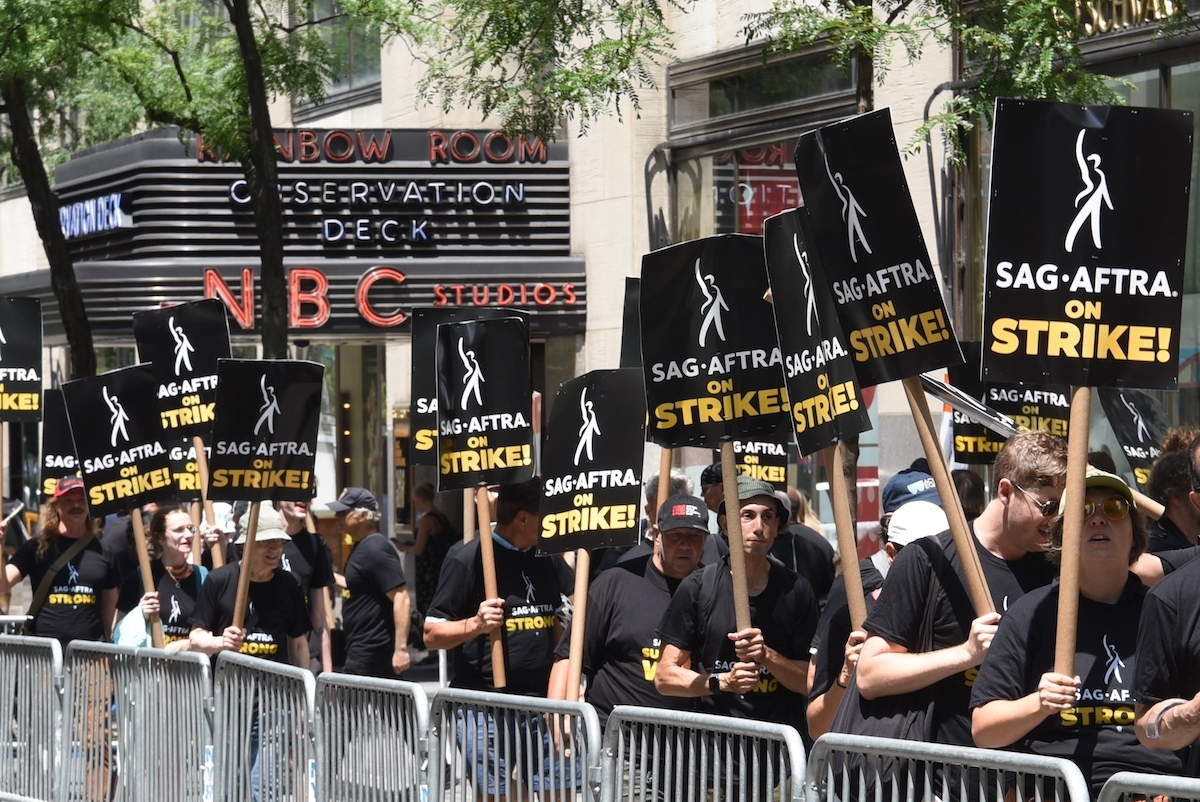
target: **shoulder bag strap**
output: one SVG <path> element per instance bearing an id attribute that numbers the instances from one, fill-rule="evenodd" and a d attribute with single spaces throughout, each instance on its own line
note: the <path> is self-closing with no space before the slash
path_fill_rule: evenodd
<path id="1" fill-rule="evenodd" d="M 27 634 L 31 627 L 33 618 L 40 612 L 40 608 L 45 604 L 54 578 L 59 571 L 85 548 L 94 538 L 94 534 L 89 531 L 82 536 L 55 561 L 49 568 L 38 587 L 27 612 L 28 619 L 22 629 L 22 634 Z"/>

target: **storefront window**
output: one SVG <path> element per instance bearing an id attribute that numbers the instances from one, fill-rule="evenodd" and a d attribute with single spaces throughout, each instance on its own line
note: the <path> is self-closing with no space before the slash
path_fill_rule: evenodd
<path id="1" fill-rule="evenodd" d="M 328 92 L 331 96 L 359 89 L 379 83 L 381 76 L 380 62 L 381 52 L 380 36 L 378 25 L 342 14 L 341 4 L 334 0 L 313 0 L 313 19 L 328 19 L 320 24 L 321 36 L 333 55 L 333 67 L 336 77 Z"/>
<path id="2" fill-rule="evenodd" d="M 761 235 L 765 218 L 798 206 L 800 197 L 793 159 L 795 139 L 772 144 L 723 152 L 679 162 L 676 167 L 675 184 L 676 240 L 683 241 L 719 233 L 741 233 Z"/>

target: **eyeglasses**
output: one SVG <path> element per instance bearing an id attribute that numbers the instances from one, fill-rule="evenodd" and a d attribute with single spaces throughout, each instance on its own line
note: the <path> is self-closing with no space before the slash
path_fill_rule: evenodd
<path id="1" fill-rule="evenodd" d="M 1129 513 L 1129 502 L 1124 498 L 1117 495 L 1110 495 L 1101 502 L 1095 502 L 1091 500 L 1085 500 L 1083 508 L 1085 520 L 1089 520 L 1098 510 L 1103 512 L 1106 518 L 1112 521 L 1118 521 L 1124 519 Z"/>
<path id="2" fill-rule="evenodd" d="M 1041 500 L 1032 495 L 1030 492 L 1015 483 L 1012 484 L 1027 497 L 1040 512 L 1043 517 L 1049 518 L 1057 515 L 1059 506 L 1059 500 Z"/>

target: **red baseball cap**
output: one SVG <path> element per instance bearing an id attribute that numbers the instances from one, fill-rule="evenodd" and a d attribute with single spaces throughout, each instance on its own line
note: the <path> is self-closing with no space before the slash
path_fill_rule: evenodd
<path id="1" fill-rule="evenodd" d="M 68 476 L 59 479 L 56 484 L 53 496 L 57 498 L 61 497 L 74 490 L 84 491 L 85 487 L 83 480 L 77 476 Z"/>

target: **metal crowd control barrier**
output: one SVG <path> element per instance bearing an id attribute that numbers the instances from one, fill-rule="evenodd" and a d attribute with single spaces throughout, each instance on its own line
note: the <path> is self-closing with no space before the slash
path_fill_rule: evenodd
<path id="1" fill-rule="evenodd" d="M 892 802 L 915 802 L 919 800 L 973 800 L 1003 802 L 1007 799 L 1035 799 L 1039 802 L 1088 802 L 1089 786 L 1076 765 L 1065 759 L 933 743 L 828 733 L 817 740 L 809 756 L 806 785 L 808 802 L 847 802 L 851 800 L 888 800 Z"/>
<path id="2" fill-rule="evenodd" d="M 357 802 L 361 800 L 421 800 L 427 788 L 426 776 L 429 705 L 425 691 L 418 683 L 326 673 L 317 678 L 316 695 L 318 798 L 323 802 Z"/>
<path id="3" fill-rule="evenodd" d="M 222 652 L 217 660 L 215 680 L 215 797 L 218 802 L 298 802 L 315 800 L 316 771 L 313 738 L 315 691 L 315 679 L 308 670 L 230 652 Z M 251 789 L 257 785 L 258 795 Z"/>
<path id="4" fill-rule="evenodd" d="M 1182 800 L 1200 800 L 1200 779 L 1167 776 L 1130 772 L 1117 772 L 1105 783 L 1096 802 L 1126 802 L 1136 797 L 1152 800 L 1158 797 L 1168 797 L 1174 802 Z"/>
<path id="5" fill-rule="evenodd" d="M 119 772 L 118 741 L 121 733 L 131 733 L 133 703 L 136 696 L 134 649 L 115 645 L 74 640 L 68 645 L 64 671 L 62 761 L 56 798 L 61 802 L 112 802 L 120 791 L 128 793 L 137 779 L 130 772 Z"/>
<path id="6" fill-rule="evenodd" d="M 796 729 L 785 725 L 697 713 L 617 705 L 608 718 L 603 741 L 603 802 L 649 802 L 663 800 L 694 802 L 736 800 L 747 802 L 774 799 L 796 802 L 804 801 L 805 754 L 802 740 Z"/>
<path id="7" fill-rule="evenodd" d="M 135 662 L 137 686 L 130 709 L 120 716 L 120 761 L 122 776 L 131 775 L 137 781 L 121 784 L 130 794 L 123 796 L 120 802 L 160 802 L 167 799 L 194 802 L 212 799 L 213 733 L 211 716 L 213 699 L 209 656 L 200 653 L 174 652 L 146 648 L 136 650 Z"/>
<path id="8" fill-rule="evenodd" d="M 541 802 L 600 799 L 600 730 L 596 712 L 590 705 L 507 694 L 444 688 L 433 696 L 429 733 L 430 798 L 463 802 L 504 796 L 511 802 L 537 799 Z"/>
<path id="9" fill-rule="evenodd" d="M 30 616 L 22 615 L 0 615 L 0 630 L 5 634 L 18 634 L 26 622 L 30 620 Z"/>
<path id="10" fill-rule="evenodd" d="M 0 705 L 9 711 L 10 717 L 3 729 L 7 735 L 0 749 L 0 792 L 10 796 L 51 800 L 54 794 L 54 777 L 60 761 L 60 736 L 62 725 L 61 691 L 63 676 L 63 663 L 61 645 L 55 639 L 0 635 Z"/>

